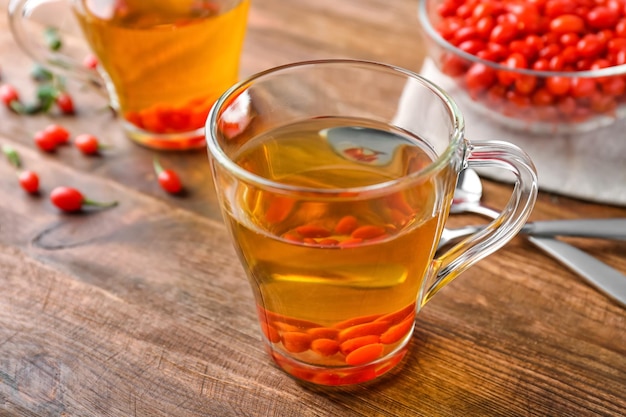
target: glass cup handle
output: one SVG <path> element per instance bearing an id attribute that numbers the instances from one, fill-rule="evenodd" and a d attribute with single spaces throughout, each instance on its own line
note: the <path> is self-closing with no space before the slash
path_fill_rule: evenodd
<path id="1" fill-rule="evenodd" d="M 63 7 L 67 7 L 66 0 L 10 0 L 8 7 L 9 24 L 13 36 L 20 48 L 35 61 L 56 73 L 60 75 L 67 76 L 96 88 L 101 93 L 106 95 L 103 88 L 104 84 L 102 79 L 97 72 L 83 67 L 82 63 L 71 57 L 58 51 L 54 51 L 44 44 L 44 36 L 42 31 L 40 43 L 35 38 L 27 29 L 25 24 L 31 17 L 35 9 L 45 4 L 49 5 L 53 3 L 62 3 Z"/>
<path id="2" fill-rule="evenodd" d="M 433 260 L 431 275 L 433 282 L 426 290 L 422 298 L 421 306 L 425 304 L 433 295 L 459 275 L 477 262 L 501 248 L 515 236 L 525 224 L 534 206 L 538 192 L 536 171 L 532 162 L 526 153 L 516 146 L 507 142 L 497 141 L 468 143 L 462 168 L 473 168 L 488 167 L 505 169 L 512 172 L 517 177 L 511 197 L 499 216 L 486 227 L 453 247 L 437 258 Z"/>

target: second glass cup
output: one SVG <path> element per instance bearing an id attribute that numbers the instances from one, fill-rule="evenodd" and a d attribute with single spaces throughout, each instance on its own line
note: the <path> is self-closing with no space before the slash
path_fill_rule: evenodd
<path id="1" fill-rule="evenodd" d="M 56 29 L 58 11 L 53 12 L 54 3 L 59 7 L 70 8 L 99 64 L 97 68 L 101 77 L 94 81 L 105 85 L 111 105 L 122 117 L 124 131 L 133 140 L 145 146 L 158 149 L 182 150 L 205 147 L 203 127 L 210 109 L 217 98 L 238 79 L 240 55 L 246 28 L 249 0 L 171 0 L 167 1 L 129 0 L 55 0 L 43 3 L 37 0 L 11 0 L 9 7 L 11 27 L 16 40 L 34 59 L 58 72 L 92 82 L 97 74 L 82 67 L 81 62 L 60 50 L 51 49 L 43 43 L 45 29 Z"/>
<path id="2" fill-rule="evenodd" d="M 208 117 L 206 132 L 210 160 L 223 214 L 255 296 L 258 317 L 267 349 L 277 365 L 295 378 L 322 385 L 345 385 L 369 381 L 396 367 L 407 351 L 417 313 L 436 292 L 471 265 L 504 245 L 521 229 L 532 209 L 537 194 L 535 170 L 526 153 L 506 142 L 470 142 L 464 138 L 464 120 L 453 100 L 440 88 L 410 71 L 377 63 L 343 60 L 296 63 L 263 72 L 235 85 L 219 99 Z M 459 171 L 467 167 L 490 166 L 511 170 L 518 179 L 509 202 L 497 221 L 436 258 L 436 247 L 447 218 Z"/>

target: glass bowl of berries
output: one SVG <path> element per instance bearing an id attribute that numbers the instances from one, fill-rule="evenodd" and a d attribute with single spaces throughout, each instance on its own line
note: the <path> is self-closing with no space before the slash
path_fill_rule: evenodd
<path id="1" fill-rule="evenodd" d="M 510 128 L 539 133 L 575 133 L 589 131 L 611 124 L 626 115 L 626 0 L 420 0 L 418 12 L 421 28 L 425 35 L 429 56 L 441 74 L 454 81 L 455 99 L 468 103 L 472 108 Z"/>

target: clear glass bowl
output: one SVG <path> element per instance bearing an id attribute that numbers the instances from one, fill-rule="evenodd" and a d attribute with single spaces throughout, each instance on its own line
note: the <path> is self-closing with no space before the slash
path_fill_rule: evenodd
<path id="1" fill-rule="evenodd" d="M 607 66 L 603 68 L 567 71 L 535 70 L 508 66 L 506 59 L 512 53 L 510 49 L 499 60 L 494 50 L 494 60 L 487 60 L 461 49 L 448 40 L 463 35 L 462 25 L 471 25 L 468 21 L 458 19 L 459 26 L 454 33 L 445 33 L 438 9 L 444 0 L 419 0 L 418 15 L 421 29 L 424 34 L 429 56 L 434 63 L 441 77 L 454 82 L 451 94 L 462 106 L 466 106 L 508 128 L 536 133 L 574 133 L 590 131 L 613 123 L 626 115 L 626 65 Z M 576 61 L 571 63 L 570 67 L 585 67 L 584 57 L 577 57 Z M 626 59 L 626 38 L 623 43 L 614 42 L 624 49 L 622 53 Z M 513 59 L 508 65 L 516 65 Z"/>

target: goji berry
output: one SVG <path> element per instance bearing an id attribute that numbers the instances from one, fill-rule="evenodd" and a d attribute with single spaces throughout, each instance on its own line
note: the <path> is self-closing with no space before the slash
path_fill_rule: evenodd
<path id="1" fill-rule="evenodd" d="M 33 171 L 28 170 L 24 170 L 19 173 L 18 178 L 20 185 L 23 189 L 29 193 L 34 194 L 38 192 L 39 188 L 39 178 L 37 174 Z"/>
<path id="2" fill-rule="evenodd" d="M 325 227 L 313 224 L 308 224 L 296 227 L 295 230 L 298 234 L 306 238 L 324 238 L 330 236 L 331 232 Z"/>
<path id="3" fill-rule="evenodd" d="M 55 98 L 55 102 L 57 106 L 61 111 L 62 113 L 67 114 L 74 114 L 75 110 L 73 100 L 71 96 L 66 92 L 59 92 Z"/>
<path id="4" fill-rule="evenodd" d="M 316 339 L 321 338 L 327 339 L 331 339 L 335 340 L 339 334 L 339 330 L 335 328 L 321 327 L 315 327 L 307 330 L 306 332 Z"/>
<path id="5" fill-rule="evenodd" d="M 379 358 L 382 354 L 384 350 L 384 345 L 379 343 L 375 344 L 369 344 L 361 347 L 355 350 L 346 356 L 345 360 L 348 365 L 356 366 L 365 364 L 373 361 Z"/>
<path id="6" fill-rule="evenodd" d="M 48 135 L 51 136 L 54 141 L 55 141 L 57 145 L 64 144 L 68 143 L 70 136 L 70 132 L 64 127 L 57 124 L 51 124 L 47 126 L 42 130 Z"/>
<path id="7" fill-rule="evenodd" d="M 156 156 L 153 160 L 153 164 L 154 170 L 157 175 L 157 179 L 161 187 L 167 192 L 171 194 L 177 194 L 181 192 L 183 188 L 180 180 L 177 173 L 170 169 L 164 169 L 161 165 Z"/>
<path id="8" fill-rule="evenodd" d="M 360 348 L 364 346 L 374 344 L 378 344 L 380 340 L 379 336 L 373 335 L 367 335 L 347 340 L 340 344 L 340 350 L 342 354 L 347 355 Z"/>
<path id="9" fill-rule="evenodd" d="M 415 314 L 415 303 L 413 303 L 398 311 L 387 314 L 380 317 L 375 321 L 380 321 L 387 322 L 391 324 L 396 324 L 408 317 L 414 318 Z"/>
<path id="10" fill-rule="evenodd" d="M 339 351 L 339 344 L 337 341 L 330 339 L 316 339 L 311 342 L 310 347 L 311 350 L 316 353 L 323 356 L 331 356 Z"/>
<path id="11" fill-rule="evenodd" d="M 14 102 L 19 102 L 19 95 L 16 89 L 12 86 L 8 84 L 0 85 L 0 99 L 4 104 L 6 106 L 10 108 Z"/>
<path id="12" fill-rule="evenodd" d="M 386 231 L 384 227 L 372 225 L 366 225 L 356 228 L 351 234 L 352 239 L 365 239 L 363 240 L 375 238 L 385 234 Z"/>
<path id="13" fill-rule="evenodd" d="M 276 224 L 281 222 L 285 220 L 291 213 L 295 205 L 296 200 L 292 198 L 274 195 L 269 198 L 269 203 L 267 208 L 265 212 L 265 220 L 272 224 Z"/>
<path id="14" fill-rule="evenodd" d="M 389 323 L 382 321 L 375 321 L 371 322 L 357 325 L 344 329 L 339 333 L 338 338 L 340 342 L 359 337 L 372 335 L 379 336 L 386 331 L 387 331 L 389 327 Z"/>
<path id="15" fill-rule="evenodd" d="M 298 332 L 292 331 L 294 332 L 286 332 L 282 333 L 281 338 L 284 348 L 288 351 L 292 353 L 300 353 L 305 351 L 309 349 L 312 341 L 312 337 L 306 333 Z"/>
<path id="16" fill-rule="evenodd" d="M 355 230 L 358 225 L 358 221 L 356 217 L 351 215 L 346 215 L 340 219 L 334 229 L 335 233 L 342 235 L 349 235 Z"/>
<path id="17" fill-rule="evenodd" d="M 80 211 L 85 206 L 94 206 L 104 208 L 112 207 L 118 204 L 116 201 L 104 203 L 85 198 L 81 192 L 73 188 L 61 186 L 62 187 L 55 187 L 50 194 L 50 200 L 54 205 L 63 211 L 72 212 Z"/>
<path id="18" fill-rule="evenodd" d="M 74 144 L 83 154 L 88 155 L 93 155 L 98 153 L 102 147 L 98 139 L 94 136 L 90 134 L 79 134 L 74 140 Z"/>
<path id="19" fill-rule="evenodd" d="M 36 132 L 33 137 L 35 144 L 42 150 L 46 152 L 51 152 L 55 151 L 58 144 L 55 138 L 51 133 L 44 130 Z"/>
<path id="20" fill-rule="evenodd" d="M 399 323 L 391 327 L 380 336 L 380 342 L 384 344 L 391 344 L 395 343 L 399 341 L 408 334 L 414 325 L 414 317 L 410 317 Z"/>

